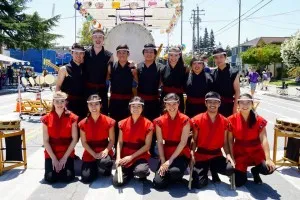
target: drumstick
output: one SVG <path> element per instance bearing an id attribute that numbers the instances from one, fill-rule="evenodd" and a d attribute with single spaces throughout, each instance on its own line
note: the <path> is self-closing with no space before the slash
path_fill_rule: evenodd
<path id="1" fill-rule="evenodd" d="M 117 168 L 118 179 L 118 183 L 123 183 L 123 176 L 122 171 L 122 167 L 119 165 Z"/>
<path id="2" fill-rule="evenodd" d="M 192 184 L 193 178 L 192 177 L 194 165 L 192 164 L 191 168 L 190 169 L 190 174 L 188 187 L 190 191 L 192 188 Z"/>
<path id="3" fill-rule="evenodd" d="M 231 176 L 231 188 L 232 190 L 236 190 L 235 179 L 235 174 L 234 172 Z"/>

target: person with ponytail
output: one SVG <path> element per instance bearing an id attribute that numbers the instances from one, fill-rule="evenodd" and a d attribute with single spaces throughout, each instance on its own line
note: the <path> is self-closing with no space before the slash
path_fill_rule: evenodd
<path id="1" fill-rule="evenodd" d="M 161 104 L 164 105 L 163 98 L 169 93 L 174 93 L 178 95 L 180 99 L 180 101 L 179 108 L 180 112 L 184 112 L 184 99 L 183 95 L 184 91 L 183 89 L 185 85 L 186 77 L 186 71 L 187 71 L 182 58 L 182 53 L 180 48 L 176 47 L 173 47 L 169 49 L 168 56 L 168 60 L 167 65 L 162 68 L 161 71 L 161 79 L 162 87 L 161 100 Z"/>
<path id="2" fill-rule="evenodd" d="M 77 124 L 78 116 L 69 111 L 66 111 L 67 100 L 67 94 L 60 91 L 56 91 L 53 96 L 53 107 L 51 112 L 40 119 L 43 124 L 43 138 L 45 150 L 45 173 L 44 178 L 46 182 L 53 183 L 57 181 L 70 182 L 75 178 L 74 165 L 74 149 L 76 144 L 78 140 L 78 133 Z"/>
<path id="3" fill-rule="evenodd" d="M 116 167 L 121 166 L 122 170 L 123 182 L 121 183 L 118 182 L 118 171 L 117 169 L 113 181 L 113 185 L 117 187 L 121 186 L 127 183 L 131 178 L 136 177 L 140 180 L 145 180 L 148 175 L 150 174 L 148 161 L 150 157 L 149 150 L 152 142 L 153 126 L 152 122 L 143 116 L 142 114 L 144 106 L 144 100 L 137 96 L 135 96 L 130 100 L 129 104 L 129 108 L 131 116 L 120 121 L 118 125 L 120 130 L 118 139 L 117 150 L 116 163 Z"/>
<path id="4" fill-rule="evenodd" d="M 114 144 L 115 139 L 115 135 L 114 130 L 115 120 L 105 115 L 100 113 L 101 105 L 101 99 L 98 94 L 94 94 L 89 97 L 87 101 L 89 111 L 88 115 L 85 119 L 81 120 L 79 124 L 81 141 L 82 145 L 85 148 L 82 159 L 83 161 L 81 172 L 82 182 L 88 183 L 94 180 L 97 176 L 99 174 L 106 176 L 110 176 L 111 174 L 113 162 L 112 159 L 113 153 L 112 148 Z"/>
<path id="5" fill-rule="evenodd" d="M 256 114 L 253 109 L 253 97 L 249 94 L 242 94 L 238 100 L 238 104 L 239 112 L 233 115 L 228 118 L 229 124 L 228 131 L 228 141 L 230 149 L 231 156 L 234 160 L 235 164 L 235 182 L 237 187 L 243 186 L 247 181 L 247 167 L 255 165 L 251 170 L 254 180 L 255 184 L 263 184 L 259 174 L 267 175 L 271 174 L 275 170 L 275 166 L 273 162 L 270 157 L 270 153 L 269 144 L 267 138 L 266 128 L 267 122 L 264 118 Z"/>

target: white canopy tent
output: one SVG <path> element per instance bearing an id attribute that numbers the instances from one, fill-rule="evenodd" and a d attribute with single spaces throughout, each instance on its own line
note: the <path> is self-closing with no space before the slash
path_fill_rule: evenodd
<path id="1" fill-rule="evenodd" d="M 14 63 L 18 63 L 23 64 L 21 65 L 28 64 L 29 66 L 30 62 L 29 61 L 25 61 L 16 59 L 2 54 L 0 54 L 0 62 L 3 62 L 4 64 L 8 64 L 10 65 Z"/>

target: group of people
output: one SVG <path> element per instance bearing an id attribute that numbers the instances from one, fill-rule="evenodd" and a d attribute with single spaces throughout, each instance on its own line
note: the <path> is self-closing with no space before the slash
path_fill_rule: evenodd
<path id="1" fill-rule="evenodd" d="M 155 145 L 157 145 L 159 162 L 153 181 L 154 187 L 158 189 L 166 188 L 170 184 L 181 180 L 190 162 L 194 165 L 192 176 L 192 188 L 202 188 L 208 184 L 208 169 L 212 174 L 213 182 L 219 182 L 218 173 L 229 175 L 235 173 L 236 186 L 243 186 L 247 180 L 247 167 L 254 165 L 251 170 L 255 183 L 262 183 L 259 174 L 270 174 L 276 169 L 270 158 L 265 126 L 267 122 L 253 111 L 253 99 L 251 95 L 247 94 L 240 95 L 238 71 L 231 68 L 226 62 L 226 52 L 220 48 L 213 52 L 217 69 L 211 72 L 205 72 L 203 58 L 194 57 L 190 63 L 191 70 L 184 66 L 180 48 L 170 48 L 168 54 L 168 61 L 165 66 L 155 62 L 157 51 L 154 44 L 146 44 L 142 52 L 145 60 L 136 66 L 128 61 L 130 51 L 128 45 L 120 45 L 116 48 L 118 61 L 114 62 L 112 53 L 103 48 L 104 32 L 96 29 L 93 33 L 93 45 L 88 51 L 76 43 L 72 47 L 72 61 L 68 65 L 61 67 L 58 76 L 56 91 L 53 98 L 53 110 L 42 118 L 45 150 L 45 181 L 54 182 L 58 180 L 69 181 L 74 180 L 74 147 L 78 141 L 79 131 L 81 142 L 85 150 L 82 157 L 81 181 L 86 182 L 92 182 L 98 175 L 111 176 L 115 156 L 115 165 L 122 168 L 122 181 L 118 180 L 120 176 L 118 169 L 113 178 L 113 185 L 117 187 L 126 184 L 133 176 L 143 181 L 150 174 L 148 161 L 151 155 L 155 157 Z M 137 96 L 133 96 L 132 87 L 134 81 L 138 83 Z M 108 98 L 108 79 L 110 83 L 110 98 Z M 184 101 L 184 92 L 188 96 Z"/>
<path id="2" fill-rule="evenodd" d="M 268 85 L 271 79 L 272 75 L 272 74 L 269 70 L 265 71 L 263 71 L 261 77 L 260 74 L 254 69 L 256 68 L 252 68 L 250 72 L 249 72 L 247 77 L 249 81 L 250 87 L 250 91 L 252 96 L 254 95 L 256 88 L 259 83 L 261 83 L 261 85 L 260 89 L 263 90 L 268 90 Z"/>

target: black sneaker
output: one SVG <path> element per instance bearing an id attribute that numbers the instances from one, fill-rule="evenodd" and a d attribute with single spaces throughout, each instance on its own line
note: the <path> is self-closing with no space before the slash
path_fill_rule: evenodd
<path id="1" fill-rule="evenodd" d="M 263 183 L 258 172 L 257 173 L 253 167 L 251 170 L 252 176 L 253 174 L 254 181 L 255 183 L 260 185 L 261 184 Z"/>

